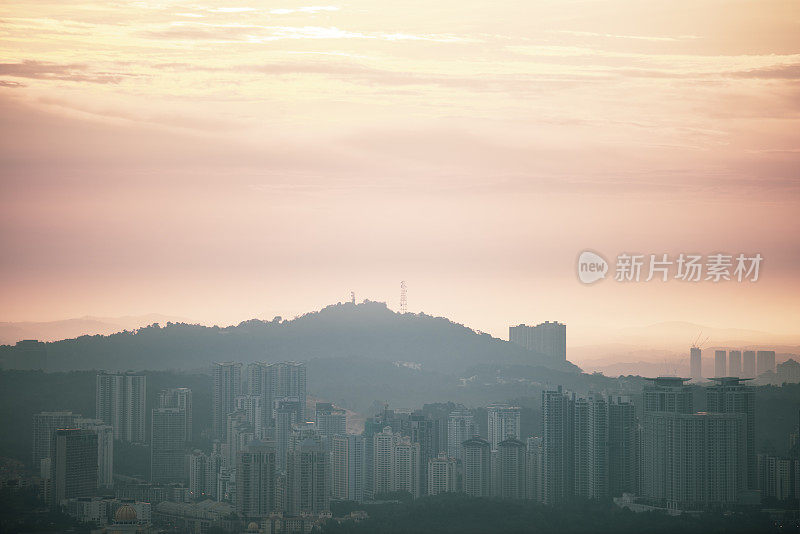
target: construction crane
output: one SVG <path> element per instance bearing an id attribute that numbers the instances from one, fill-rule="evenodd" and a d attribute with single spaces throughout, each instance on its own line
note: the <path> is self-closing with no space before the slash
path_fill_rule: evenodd
<path id="1" fill-rule="evenodd" d="M 695 339 L 691 346 L 693 348 L 702 349 L 703 346 L 709 341 L 710 337 L 711 336 L 706 336 L 701 342 L 700 339 L 702 337 L 702 333 L 701 331 Z"/>

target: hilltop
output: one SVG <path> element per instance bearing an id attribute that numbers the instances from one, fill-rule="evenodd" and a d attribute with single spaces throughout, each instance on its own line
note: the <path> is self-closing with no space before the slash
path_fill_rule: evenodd
<path id="1" fill-rule="evenodd" d="M 528 351 L 513 344 L 473 330 L 444 318 L 421 314 L 402 314 L 389 310 L 385 303 L 366 301 L 360 304 L 340 303 L 288 320 L 277 317 L 270 321 L 254 319 L 232 326 L 224 327 L 168 322 L 164 327 L 157 324 L 107 335 L 85 336 L 47 343 L 48 357 L 47 370 L 113 369 L 192 370 L 205 368 L 213 361 L 233 360 L 242 362 L 291 360 L 306 361 L 332 359 L 381 362 L 450 375 L 457 375 L 471 366 L 491 364 L 539 366 L 558 371 L 579 372 L 577 367 L 567 362 L 559 364 L 550 362 L 546 356 Z"/>

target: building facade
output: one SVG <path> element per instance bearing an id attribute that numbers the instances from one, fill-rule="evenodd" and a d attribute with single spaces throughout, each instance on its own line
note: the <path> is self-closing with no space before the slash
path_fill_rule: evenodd
<path id="1" fill-rule="evenodd" d="M 715 372 L 714 377 L 723 377 L 727 376 L 727 363 L 726 358 L 727 358 L 725 350 L 715 350 Z"/>
<path id="2" fill-rule="evenodd" d="M 78 429 L 56 429 L 53 434 L 51 449 L 51 472 L 47 494 L 51 506 L 58 507 L 68 498 L 92 496 L 97 489 L 98 474 L 97 449 L 97 435 L 90 431 Z"/>
<path id="3" fill-rule="evenodd" d="M 447 453 L 449 457 L 454 458 L 460 461 L 463 460 L 463 443 L 478 434 L 473 414 L 467 410 L 457 410 L 452 412 L 448 415 L 447 428 Z"/>
<path id="4" fill-rule="evenodd" d="M 491 466 L 491 456 L 490 443 L 481 437 L 475 436 L 463 442 L 463 489 L 466 494 L 475 497 L 487 497 L 492 494 L 491 479 L 492 479 Z"/>
<path id="5" fill-rule="evenodd" d="M 502 441 L 499 445 L 497 456 L 497 472 L 498 488 L 495 492 L 497 496 L 503 499 L 518 500 L 527 498 L 527 449 L 525 443 L 513 437 Z"/>
<path id="6" fill-rule="evenodd" d="M 366 473 L 365 436 L 349 434 L 344 435 L 338 434 L 331 437 L 332 479 L 332 498 L 338 500 L 349 500 L 359 502 L 364 501 L 364 484 Z"/>
<path id="7" fill-rule="evenodd" d="M 650 412 L 644 416 L 642 435 L 642 496 L 657 505 L 672 509 L 693 510 L 727 507 L 737 503 L 747 485 L 746 432 L 746 417 L 741 413 L 703 413 L 689 414 L 670 412 Z"/>
<path id="8" fill-rule="evenodd" d="M 57 412 L 43 412 L 33 415 L 32 426 L 33 431 L 32 438 L 32 466 L 35 470 L 39 470 L 41 466 L 41 461 L 50 457 L 50 450 L 53 438 L 53 434 L 56 429 L 71 428 L 75 428 L 75 421 L 82 416 L 65 410 Z"/>
<path id="9" fill-rule="evenodd" d="M 315 420 L 316 428 L 322 436 L 328 437 L 336 435 L 343 435 L 347 433 L 346 422 L 346 412 L 341 409 L 335 408 L 332 403 L 317 402 L 315 406 Z"/>
<path id="10" fill-rule="evenodd" d="M 775 355 L 775 351 L 770 350 L 756 351 L 756 376 L 760 376 L 764 373 L 772 371 L 774 373 L 776 365 Z"/>
<path id="11" fill-rule="evenodd" d="M 587 499 L 599 499 L 607 497 L 609 492 L 609 441 L 608 404 L 602 395 L 589 393 L 589 395 L 576 398 L 574 403 L 573 430 L 574 456 L 572 460 L 574 464 L 574 494 Z"/>
<path id="12" fill-rule="evenodd" d="M 455 459 L 444 454 L 442 454 L 428 461 L 427 476 L 427 495 L 436 495 L 440 493 L 453 492 L 457 491 L 457 463 Z"/>
<path id="13" fill-rule="evenodd" d="M 290 514 L 297 515 L 303 513 L 319 514 L 330 510 L 331 487 L 331 458 L 324 444 L 322 437 L 316 430 L 313 424 L 299 425 L 293 434 L 287 462 L 286 477 L 287 510 Z"/>
<path id="14" fill-rule="evenodd" d="M 702 372 L 702 350 L 698 347 L 690 347 L 690 375 L 692 380 L 696 382 L 702 381 L 703 377 Z"/>
<path id="15" fill-rule="evenodd" d="M 707 411 L 713 413 L 728 413 L 743 414 L 745 418 L 745 436 L 746 446 L 745 451 L 747 470 L 747 481 L 746 488 L 755 489 L 757 484 L 756 472 L 755 435 L 755 390 L 747 385 L 746 380 L 733 377 L 727 377 L 722 379 L 715 379 L 715 384 L 706 389 Z"/>
<path id="16" fill-rule="evenodd" d="M 227 439 L 227 415 L 235 410 L 235 398 L 241 394 L 241 363 L 233 362 L 214 362 L 213 367 L 213 376 L 214 386 L 212 402 L 212 434 L 214 438 L 223 441 Z"/>
<path id="17" fill-rule="evenodd" d="M 542 397 L 542 419 L 543 423 L 542 444 L 543 461 L 542 466 L 542 502 L 551 505 L 564 503 L 573 493 L 574 482 L 573 441 L 573 409 L 575 401 L 574 394 L 566 393 L 560 386 L 556 389 L 543 390 Z"/>
<path id="18" fill-rule="evenodd" d="M 738 350 L 730 350 L 728 353 L 728 371 L 727 375 L 733 377 L 742 377 L 742 351 Z"/>
<path id="19" fill-rule="evenodd" d="M 507 404 L 492 404 L 487 407 L 488 427 L 488 434 L 492 452 L 498 451 L 499 443 L 510 437 L 521 439 L 520 414 L 520 408 L 517 406 L 511 406 Z"/>
<path id="20" fill-rule="evenodd" d="M 184 481 L 186 477 L 185 467 L 186 441 L 185 411 L 179 408 L 157 408 L 152 410 L 151 425 L 151 482 L 171 482 Z"/>
<path id="21" fill-rule="evenodd" d="M 80 429 L 92 431 L 97 437 L 98 445 L 98 485 L 103 488 L 109 488 L 113 486 L 114 460 L 114 439 L 113 428 L 109 425 L 104 424 L 101 420 L 95 419 L 86 419 L 80 418 L 75 420 L 75 427 Z"/>
<path id="22" fill-rule="evenodd" d="M 245 518 L 263 518 L 278 510 L 276 490 L 276 453 L 274 444 L 261 441 L 253 441 L 238 452 L 236 468 L 236 511 Z"/>
<path id="23" fill-rule="evenodd" d="M 193 438 L 192 433 L 192 391 L 188 388 L 183 387 L 181 388 L 173 388 L 161 391 L 159 394 L 159 408 L 177 408 L 183 411 L 185 415 L 185 437 L 184 439 L 186 443 L 191 443 Z"/>
<path id="24" fill-rule="evenodd" d="M 146 376 L 128 373 L 111 373 L 101 372 L 96 379 L 96 418 L 113 427 L 115 439 L 132 443 L 142 444 L 146 443 L 145 411 L 146 389 Z"/>
<path id="25" fill-rule="evenodd" d="M 529 326 L 522 324 L 515 326 L 509 327 L 509 341 L 525 348 L 528 350 L 545 355 L 553 363 L 566 362 L 566 325 L 562 323 L 547 321 L 535 326 Z"/>

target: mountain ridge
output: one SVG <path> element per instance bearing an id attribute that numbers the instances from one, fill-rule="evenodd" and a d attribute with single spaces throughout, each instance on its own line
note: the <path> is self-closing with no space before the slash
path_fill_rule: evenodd
<path id="1" fill-rule="evenodd" d="M 172 322 L 163 327 L 157 324 L 107 335 L 87 335 L 47 343 L 48 355 L 47 370 L 110 369 L 196 369 L 209 366 L 213 361 L 232 360 L 244 362 L 294 360 L 306 361 L 333 358 L 419 363 L 423 369 L 440 373 L 455 374 L 473 365 L 491 363 L 500 365 L 523 364 L 546 367 L 563 371 L 580 372 L 579 368 L 567 362 L 551 362 L 547 357 L 441 317 L 410 313 L 402 314 L 389 310 L 385 303 L 366 301 L 358 304 L 340 302 L 286 321 L 278 317 L 270 321 L 253 319 L 225 327 Z"/>

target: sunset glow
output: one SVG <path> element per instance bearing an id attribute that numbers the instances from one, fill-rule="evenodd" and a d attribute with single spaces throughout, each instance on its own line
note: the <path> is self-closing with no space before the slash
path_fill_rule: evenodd
<path id="1" fill-rule="evenodd" d="M 350 297 L 384 301 L 397 310 L 400 280 L 408 281 L 409 310 L 447 317 L 504 338 L 509 324 L 555 319 L 571 325 L 570 344 L 595 338 L 599 328 L 677 321 L 796 334 L 800 313 L 800 8 L 797 1 L 654 1 L 348 2 L 343 3 L 182 1 L 6 1 L 0 5 L 0 221 L 2 321 L 50 320 L 87 315 L 168 314 L 210 324 L 303 313 Z M 614 258 L 620 252 L 762 254 L 764 261 L 758 283 L 579 283 L 575 271 L 576 256 L 587 248 Z"/>

